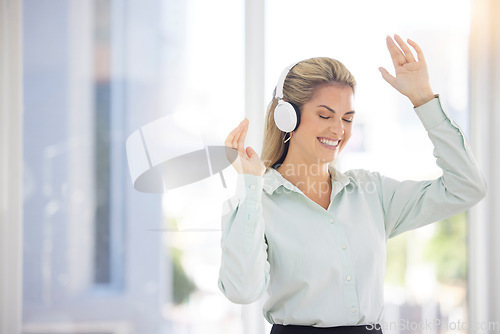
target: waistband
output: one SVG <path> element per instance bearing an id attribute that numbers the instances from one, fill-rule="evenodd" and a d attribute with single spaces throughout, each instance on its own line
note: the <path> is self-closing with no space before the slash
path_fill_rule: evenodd
<path id="1" fill-rule="evenodd" d="M 299 325 L 289 325 L 273 324 L 270 334 L 383 334 L 383 333 L 379 324 L 355 326 L 347 326 L 325 327 L 319 327 Z"/>

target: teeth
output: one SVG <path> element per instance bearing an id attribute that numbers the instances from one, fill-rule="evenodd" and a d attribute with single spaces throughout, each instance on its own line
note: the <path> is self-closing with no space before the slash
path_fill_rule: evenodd
<path id="1" fill-rule="evenodd" d="M 339 140 L 334 141 L 323 139 L 319 139 L 320 141 L 321 142 L 328 145 L 332 146 L 336 146 L 338 144 Z"/>

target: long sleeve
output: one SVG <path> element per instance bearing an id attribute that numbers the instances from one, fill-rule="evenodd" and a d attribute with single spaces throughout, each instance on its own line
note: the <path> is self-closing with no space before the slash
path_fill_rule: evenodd
<path id="1" fill-rule="evenodd" d="M 267 245 L 264 234 L 265 226 L 262 213 L 262 203 L 263 177 L 249 174 L 239 174 L 236 189 L 236 195 L 223 203 L 222 218 L 222 232 L 221 243 L 222 253 L 218 284 L 219 288 L 228 299 L 235 303 L 246 304 L 257 301 L 264 293 L 268 287 L 270 265 L 267 259 Z"/>
<path id="2" fill-rule="evenodd" d="M 386 236 L 391 238 L 401 233 L 454 215 L 464 211 L 479 202 L 486 194 L 487 188 L 486 181 L 477 166 L 469 145 L 461 130 L 448 116 L 441 106 L 439 98 L 438 97 L 415 109 L 434 146 L 433 154 L 437 158 L 436 163 L 442 170 L 442 176 L 434 180 L 424 181 L 399 181 L 374 173 L 379 184 L 379 194 L 384 208 Z"/>

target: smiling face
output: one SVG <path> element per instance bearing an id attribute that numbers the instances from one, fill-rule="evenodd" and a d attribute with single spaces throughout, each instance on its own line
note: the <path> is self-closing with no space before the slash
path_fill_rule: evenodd
<path id="1" fill-rule="evenodd" d="M 311 100 L 303 105 L 299 127 L 294 132 L 290 144 L 289 153 L 296 154 L 302 158 L 299 160 L 315 163 L 325 163 L 334 161 L 340 152 L 346 145 L 351 135 L 352 124 L 354 115 L 354 95 L 353 90 L 350 86 L 326 85 L 317 89 Z"/>

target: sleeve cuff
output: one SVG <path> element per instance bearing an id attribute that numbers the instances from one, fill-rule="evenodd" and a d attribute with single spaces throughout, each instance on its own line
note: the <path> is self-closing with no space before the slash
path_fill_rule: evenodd
<path id="1" fill-rule="evenodd" d="M 426 130 L 429 130 L 436 126 L 444 120 L 448 118 L 447 114 L 443 111 L 440 100 L 439 95 L 440 94 L 436 94 L 434 99 L 414 109 L 417 115 L 420 119 Z"/>
<path id="2" fill-rule="evenodd" d="M 248 199 L 257 201 L 261 201 L 262 195 L 264 177 L 250 174 L 239 174 L 238 176 L 236 188 L 236 193 L 239 200 L 242 201 L 245 199 Z"/>

